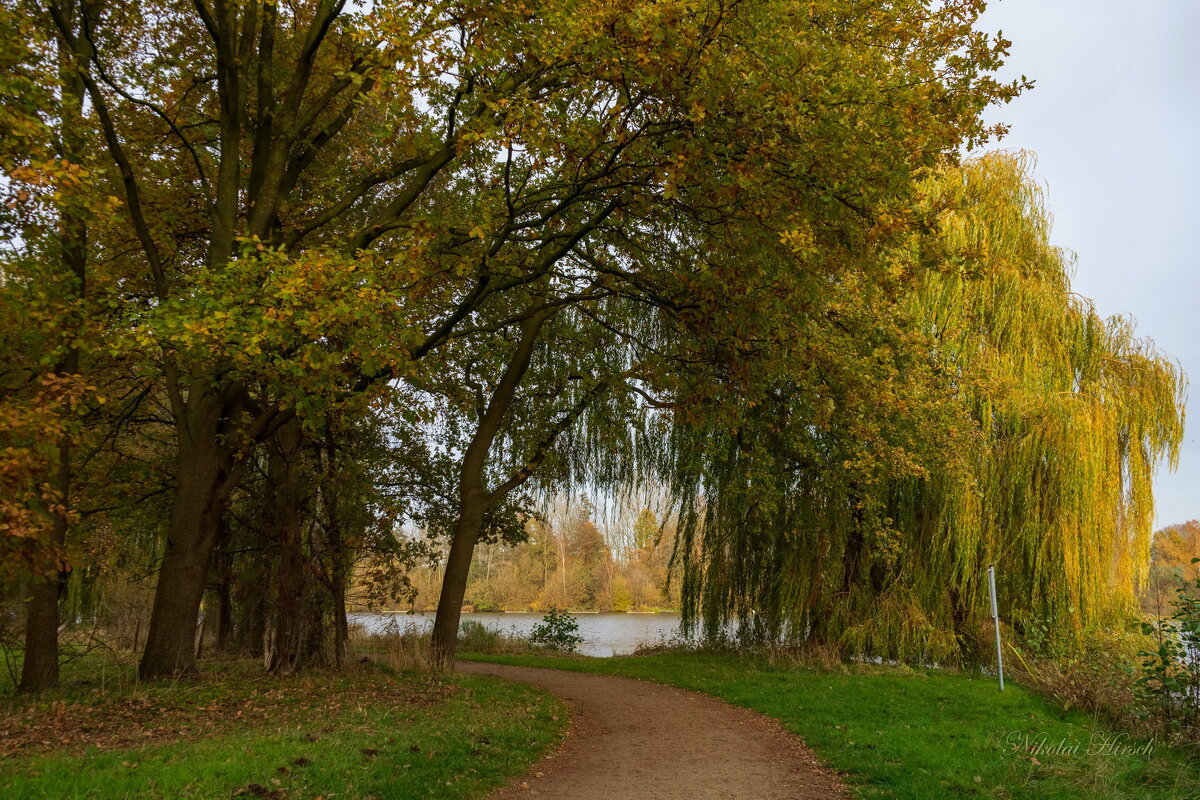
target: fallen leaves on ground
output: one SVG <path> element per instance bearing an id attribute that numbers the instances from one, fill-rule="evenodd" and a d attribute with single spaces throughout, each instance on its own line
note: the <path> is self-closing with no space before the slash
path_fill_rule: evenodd
<path id="1" fill-rule="evenodd" d="M 219 677 L 211 676 L 172 685 L 135 686 L 111 693 L 97 690 L 50 702 L 15 698 L 0 705 L 0 758 L 74 749 L 98 748 L 102 750 L 133 748 L 222 734 L 236 728 L 294 724 L 316 719 L 327 723 L 332 716 L 357 708 L 387 704 L 395 706 L 429 706 L 443 702 L 456 691 L 454 686 L 438 683 L 418 684 L 397 675 L 367 669 L 349 669 L 337 674 L 316 673 L 280 678 L 265 676 Z M 300 735 L 305 742 L 319 738 L 307 732 Z M 246 787 L 246 794 L 254 795 L 253 787 Z M 324 726 L 323 733 L 335 730 Z"/>

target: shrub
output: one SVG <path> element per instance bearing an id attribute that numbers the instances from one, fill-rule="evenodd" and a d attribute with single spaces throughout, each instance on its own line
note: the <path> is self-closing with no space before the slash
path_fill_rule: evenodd
<path id="1" fill-rule="evenodd" d="M 1145 644 L 1145 639 L 1131 630 L 1094 632 L 1085 636 L 1082 641 L 1070 643 L 1039 635 L 1038 625 L 1030 625 L 1020 647 L 1006 644 L 1006 665 L 1021 683 L 1056 702 L 1064 712 L 1073 709 L 1099 716 L 1115 727 L 1141 733 L 1150 733 L 1138 709 L 1133 683 L 1136 654 Z M 1044 623 L 1044 630 L 1053 627 L 1048 623 Z M 1011 662 L 1007 654 L 1017 656 Z"/>
<path id="2" fill-rule="evenodd" d="M 1074 643 L 1052 636 L 1053 625 L 1048 622 L 1028 624 L 1020 646 L 1009 649 L 1015 656 L 1014 670 L 1025 684 L 1060 704 L 1064 710 L 1073 708 L 1102 716 L 1113 726 L 1142 735 L 1158 735 L 1174 741 L 1200 742 L 1200 578 L 1180 589 L 1170 617 L 1135 623 L 1124 632 L 1093 633 Z"/>
<path id="3" fill-rule="evenodd" d="M 533 626 L 529 637 L 531 642 L 548 646 L 553 649 L 569 652 L 573 652 L 584 639 L 579 634 L 579 626 L 577 620 L 566 612 L 555 609 L 551 611 L 543 618 L 542 622 Z"/>
<path id="4" fill-rule="evenodd" d="M 1153 640 L 1154 649 L 1139 651 L 1140 673 L 1135 681 L 1135 689 L 1143 715 L 1155 722 L 1165 733 L 1192 740 L 1200 739 L 1200 577 L 1179 588 L 1172 615 L 1163 619 L 1141 623 L 1142 632 Z"/>

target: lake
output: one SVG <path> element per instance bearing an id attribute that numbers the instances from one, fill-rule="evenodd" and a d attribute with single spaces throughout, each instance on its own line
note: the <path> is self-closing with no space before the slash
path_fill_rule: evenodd
<path id="1" fill-rule="evenodd" d="M 586 655 L 605 657 L 632 653 L 640 644 L 655 644 L 680 636 L 679 627 L 680 615 L 676 612 L 658 613 L 579 613 L 573 615 L 579 624 L 579 633 L 584 640 L 577 651 Z M 393 623 L 402 630 L 410 624 L 424 630 L 431 629 L 434 617 L 434 612 L 403 612 L 382 614 L 350 614 L 350 622 L 360 624 L 368 633 L 380 633 Z M 528 634 L 545 616 L 541 613 L 506 612 L 502 613 L 462 613 L 462 620 L 476 620 L 488 627 L 506 633 Z"/>

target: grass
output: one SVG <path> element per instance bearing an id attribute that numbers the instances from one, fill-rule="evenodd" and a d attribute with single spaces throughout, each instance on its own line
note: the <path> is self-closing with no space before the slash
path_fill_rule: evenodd
<path id="1" fill-rule="evenodd" d="M 784 666 L 753 656 L 685 652 L 599 659 L 579 657 L 470 655 L 477 660 L 629 676 L 704 692 L 776 718 L 806 741 L 827 764 L 842 772 L 858 797 L 924 800 L 973 797 L 1051 800 L 1193 800 L 1200 797 L 1200 768 L 1184 753 L 1155 743 L 1125 738 L 1078 713 L 1062 713 L 1045 699 L 1011 684 L 1000 694 L 993 678 L 962 673 L 867 665 L 830 669 Z"/>
<path id="2" fill-rule="evenodd" d="M 244 662 L 208 662 L 201 680 L 145 687 L 117 679 L 102 691 L 96 685 L 76 686 L 32 700 L 7 697 L 0 705 L 0 737 L 8 751 L 18 742 L 17 754 L 0 761 L 0 796 L 7 798 L 217 798 L 244 797 L 357 799 L 393 797 L 446 799 L 479 797 L 522 773 L 559 740 L 568 718 L 560 702 L 530 687 L 481 676 L 456 675 L 445 681 L 431 681 L 428 674 L 360 664 L 339 674 L 306 674 L 283 680 L 261 676 L 261 665 Z"/>

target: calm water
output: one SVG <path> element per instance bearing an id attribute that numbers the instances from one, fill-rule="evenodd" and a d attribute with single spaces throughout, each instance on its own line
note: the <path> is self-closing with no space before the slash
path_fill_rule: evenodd
<path id="1" fill-rule="evenodd" d="M 604 657 L 632 653 L 640 644 L 653 644 L 679 636 L 679 613 L 582 613 L 574 615 L 579 624 L 579 632 L 584 640 L 578 649 L 582 654 Z M 536 613 L 462 613 L 462 620 L 477 620 L 490 628 L 509 633 L 528 634 L 534 625 L 542 621 L 544 614 Z M 368 632 L 380 632 L 393 623 L 402 629 L 411 624 L 426 630 L 431 629 L 434 616 L 433 612 L 388 614 L 350 614 L 351 622 L 362 625 Z"/>

